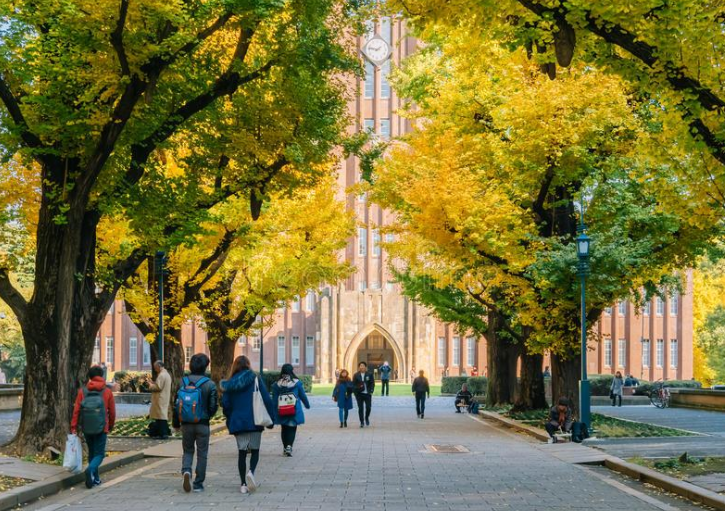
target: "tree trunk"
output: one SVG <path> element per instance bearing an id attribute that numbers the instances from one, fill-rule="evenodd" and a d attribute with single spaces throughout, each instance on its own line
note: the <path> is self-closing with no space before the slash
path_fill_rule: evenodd
<path id="1" fill-rule="evenodd" d="M 208 345 L 211 357 L 211 379 L 218 385 L 221 380 L 228 378 L 234 359 L 236 343 L 235 340 L 224 337 L 210 335 L 210 341 Z M 216 330 L 214 327 L 209 327 L 210 331 Z"/>
<path id="2" fill-rule="evenodd" d="M 552 391 L 552 399 L 553 403 L 557 402 L 559 398 L 564 397 L 569 399 L 576 414 L 578 416 L 579 400 L 579 392 L 578 385 L 581 374 L 581 366 L 579 354 L 571 352 L 565 355 L 551 353 Z"/>
<path id="3" fill-rule="evenodd" d="M 521 368 L 519 392 L 513 408 L 517 411 L 521 411 L 541 409 L 548 406 L 545 396 L 545 391 L 543 374 L 542 370 L 543 362 L 543 355 L 539 354 L 529 354 L 524 347 L 521 359 Z"/>
<path id="4" fill-rule="evenodd" d="M 486 406 L 491 407 L 506 405 L 513 402 L 516 383 L 516 359 L 519 351 L 518 347 L 499 335 L 499 331 L 502 319 L 498 313 L 489 310 L 488 319 L 488 327 L 486 335 L 487 344 L 488 378 L 486 401 Z"/>

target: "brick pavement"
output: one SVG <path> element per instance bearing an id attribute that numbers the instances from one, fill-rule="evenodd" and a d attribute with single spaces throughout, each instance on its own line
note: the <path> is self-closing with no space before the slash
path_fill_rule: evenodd
<path id="1" fill-rule="evenodd" d="M 614 407 L 608 406 L 592 407 L 593 412 L 599 413 L 625 419 L 662 426 L 682 429 L 707 435 L 725 437 L 725 412 L 718 411 L 684 408 L 672 408 L 660 409 L 650 405 L 645 406 Z"/>
<path id="2" fill-rule="evenodd" d="M 186 495 L 181 489 L 177 460 L 147 460 L 141 468 L 130 470 L 94 490 L 74 489 L 25 508 L 34 511 L 54 511 L 60 509 L 116 510 L 143 509 L 185 511 L 215 508 L 227 510 L 384 510 L 388 511 L 455 510 L 515 511 L 520 510 L 630 510 L 646 511 L 660 509 L 698 509 L 689 504 L 671 499 L 661 506 L 623 491 L 582 467 L 565 462 L 547 454 L 545 448 L 527 438 L 481 422 L 464 414 L 453 414 L 449 397 L 432 399 L 424 420 L 416 419 L 412 398 L 375 398 L 370 428 L 358 428 L 352 412 L 349 429 L 338 428 L 337 411 L 326 396 L 312 398 L 313 409 L 308 415 L 308 423 L 299 429 L 294 458 L 282 458 L 278 430 L 264 433 L 260 464 L 256 472 L 260 490 L 249 496 L 240 495 L 236 466 L 236 447 L 231 437 L 224 437 L 212 446 L 206 493 Z M 463 445 L 470 453 L 435 454 L 425 448 L 431 444 Z"/>

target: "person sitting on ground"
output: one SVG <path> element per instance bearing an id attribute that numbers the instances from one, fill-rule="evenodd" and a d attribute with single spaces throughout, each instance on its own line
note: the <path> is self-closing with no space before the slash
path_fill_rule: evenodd
<path id="1" fill-rule="evenodd" d="M 549 419 L 545 426 L 547 432 L 556 444 L 557 440 L 555 435 L 558 431 L 562 431 L 564 433 L 569 433 L 571 430 L 573 422 L 572 417 L 572 410 L 570 404 L 569 399 L 565 397 L 561 397 L 558 401 L 557 405 L 551 407 L 549 414 Z"/>
<path id="2" fill-rule="evenodd" d="M 456 413 L 461 413 L 461 408 L 464 407 L 470 412 L 470 408 L 473 402 L 473 397 L 472 393 L 468 389 L 467 384 L 464 383 L 462 386 L 460 391 L 456 394 L 455 399 L 455 403 Z"/>
<path id="3" fill-rule="evenodd" d="M 639 386 L 639 382 L 637 378 L 630 374 L 631 375 L 628 375 L 624 382 L 624 386 L 627 387 L 635 387 Z"/>

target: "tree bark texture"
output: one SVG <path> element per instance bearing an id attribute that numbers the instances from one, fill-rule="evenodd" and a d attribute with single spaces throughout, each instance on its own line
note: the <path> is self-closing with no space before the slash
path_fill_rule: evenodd
<path id="1" fill-rule="evenodd" d="M 519 391 L 514 406 L 515 411 L 521 411 L 541 409 L 548 406 L 545 396 L 545 391 L 543 374 L 542 370 L 543 362 L 543 355 L 539 354 L 529 354 L 524 347 L 521 357 L 521 365 Z"/>
<path id="2" fill-rule="evenodd" d="M 553 353 L 551 356 L 551 367 L 552 399 L 553 403 L 557 402 L 559 398 L 564 397 L 569 399 L 576 415 L 578 416 L 579 402 L 579 393 L 578 384 L 581 373 L 581 363 L 579 354 L 572 351 L 565 356 Z"/>
<path id="3" fill-rule="evenodd" d="M 486 335 L 487 344 L 488 378 L 486 401 L 486 406 L 493 407 L 513 403 L 516 385 L 516 367 L 519 347 L 499 335 L 499 331 L 502 319 L 498 313 L 489 310 L 488 319 L 488 329 Z"/>

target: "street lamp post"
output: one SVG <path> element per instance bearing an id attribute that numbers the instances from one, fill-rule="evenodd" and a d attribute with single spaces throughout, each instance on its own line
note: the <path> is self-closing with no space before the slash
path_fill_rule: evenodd
<path id="1" fill-rule="evenodd" d="M 164 274 L 165 274 L 167 258 L 165 252 L 157 250 L 155 260 L 155 267 L 158 279 L 159 305 L 158 339 L 158 358 L 162 363 L 164 359 Z"/>
<path id="2" fill-rule="evenodd" d="M 583 221 L 583 209 L 576 242 L 578 261 L 578 269 L 577 273 L 580 277 L 581 295 L 581 378 L 579 388 L 579 398 L 580 422 L 584 423 L 586 428 L 591 428 L 590 389 L 590 385 L 587 375 L 587 347 L 586 304 L 586 294 L 585 289 L 586 277 L 589 273 L 590 238 L 586 235 L 586 227 Z"/>
<path id="3" fill-rule="evenodd" d="M 264 331 L 263 316 L 261 315 L 259 316 L 260 324 L 260 367 L 259 371 L 260 377 L 263 373 L 264 355 L 263 345 L 264 347 Z"/>

